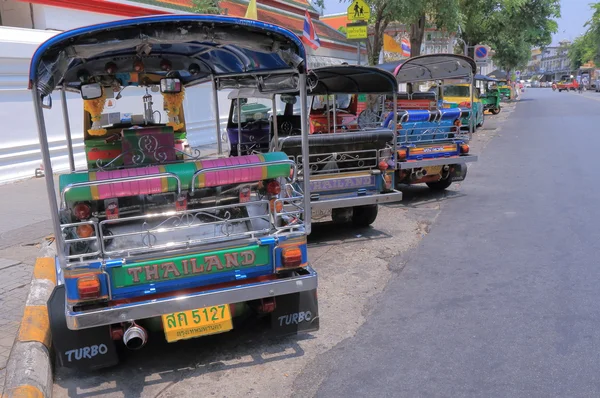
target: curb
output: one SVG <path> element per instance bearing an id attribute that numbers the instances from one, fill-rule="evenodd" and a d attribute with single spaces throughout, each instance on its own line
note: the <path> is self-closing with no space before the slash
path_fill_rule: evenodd
<path id="1" fill-rule="evenodd" d="M 55 260 L 50 245 L 44 241 L 40 256 L 36 260 L 33 272 L 33 276 L 18 334 L 13 345 L 6 368 L 6 379 L 1 398 L 44 398 L 52 396 L 53 380 L 51 346 L 51 336 L 47 306 L 47 302 L 56 284 Z"/>

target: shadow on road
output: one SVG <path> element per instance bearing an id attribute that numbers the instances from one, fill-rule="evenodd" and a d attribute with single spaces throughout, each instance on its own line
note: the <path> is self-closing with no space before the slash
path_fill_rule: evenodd
<path id="1" fill-rule="evenodd" d="M 67 390 L 70 397 L 100 397 L 108 394 L 121 393 L 124 397 L 160 396 L 177 383 L 193 377 L 197 377 L 238 368 L 254 367 L 262 364 L 304 356 L 304 351 L 297 342 L 315 338 L 309 334 L 276 338 L 270 337 L 265 330 L 265 320 L 249 320 L 242 326 L 227 333 L 168 344 L 162 337 L 162 333 L 158 332 L 151 335 L 147 346 L 138 351 L 130 351 L 123 348 L 121 352 L 121 362 L 116 367 L 88 372 L 60 368 L 55 383 Z M 160 390 L 150 387 L 163 384 Z M 200 391 L 194 396 L 203 396 Z"/>
<path id="2" fill-rule="evenodd" d="M 364 241 L 369 241 L 392 238 L 392 236 L 371 226 L 367 227 L 355 227 L 351 224 L 337 224 L 332 221 L 312 223 L 312 230 L 309 236 L 308 241 L 310 247 L 317 247 L 343 243 L 354 243 Z"/>
<path id="3" fill-rule="evenodd" d="M 463 197 L 466 195 L 461 192 L 450 189 L 445 191 L 439 192 L 431 191 L 426 185 L 420 184 L 415 185 L 408 185 L 402 186 L 398 189 L 403 193 L 403 199 L 401 203 L 388 204 L 387 207 L 394 208 L 404 207 L 405 208 L 415 208 L 429 204 L 448 200 Z"/>

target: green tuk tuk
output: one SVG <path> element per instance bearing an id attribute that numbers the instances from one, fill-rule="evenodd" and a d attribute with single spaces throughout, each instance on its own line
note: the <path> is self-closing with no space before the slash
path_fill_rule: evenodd
<path id="1" fill-rule="evenodd" d="M 503 99 L 510 100 L 511 98 L 511 89 L 510 85 L 506 79 L 498 79 L 496 86 L 502 100 Z"/>
<path id="2" fill-rule="evenodd" d="M 484 75 L 477 74 L 475 77 L 476 85 L 480 92 L 480 98 L 483 105 L 483 110 L 488 111 L 495 115 L 501 112 L 501 107 L 500 103 L 501 99 L 501 95 L 497 87 L 498 80 Z"/>

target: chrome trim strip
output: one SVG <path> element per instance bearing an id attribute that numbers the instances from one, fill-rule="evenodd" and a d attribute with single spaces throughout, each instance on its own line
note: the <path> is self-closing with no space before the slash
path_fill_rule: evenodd
<path id="1" fill-rule="evenodd" d="M 398 162 L 396 169 L 401 170 L 411 169 L 423 167 L 435 166 L 457 164 L 462 164 L 470 162 L 475 162 L 479 159 L 477 155 L 468 155 L 464 156 L 452 157 L 445 158 L 425 159 L 425 160 L 406 162 Z"/>
<path id="2" fill-rule="evenodd" d="M 398 191 L 393 191 L 395 192 L 384 194 L 378 194 L 361 196 L 346 198 L 339 198 L 320 200 L 311 202 L 311 211 L 317 211 L 328 210 L 338 208 L 346 208 L 350 207 L 394 202 L 398 202 L 402 200 L 402 193 Z"/>
<path id="3" fill-rule="evenodd" d="M 154 317 L 166 314 L 211 306 L 249 301 L 269 297 L 273 297 L 316 289 L 318 282 L 317 274 L 309 265 L 301 275 L 296 275 L 283 279 L 235 286 L 216 290 L 193 293 L 185 296 L 175 296 L 159 299 L 153 299 L 139 303 L 123 304 L 107 308 L 98 309 L 82 312 L 77 312 L 66 310 L 66 322 L 69 329 L 75 330 L 107 325 L 129 321 Z"/>

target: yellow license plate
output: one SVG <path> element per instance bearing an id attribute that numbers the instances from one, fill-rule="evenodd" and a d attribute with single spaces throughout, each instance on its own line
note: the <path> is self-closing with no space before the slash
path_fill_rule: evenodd
<path id="1" fill-rule="evenodd" d="M 229 305 L 220 305 L 192 310 L 162 315 L 162 321 L 166 339 L 169 342 L 174 342 L 180 340 L 189 339 L 197 337 L 225 332 L 233 329 L 231 315 Z"/>

